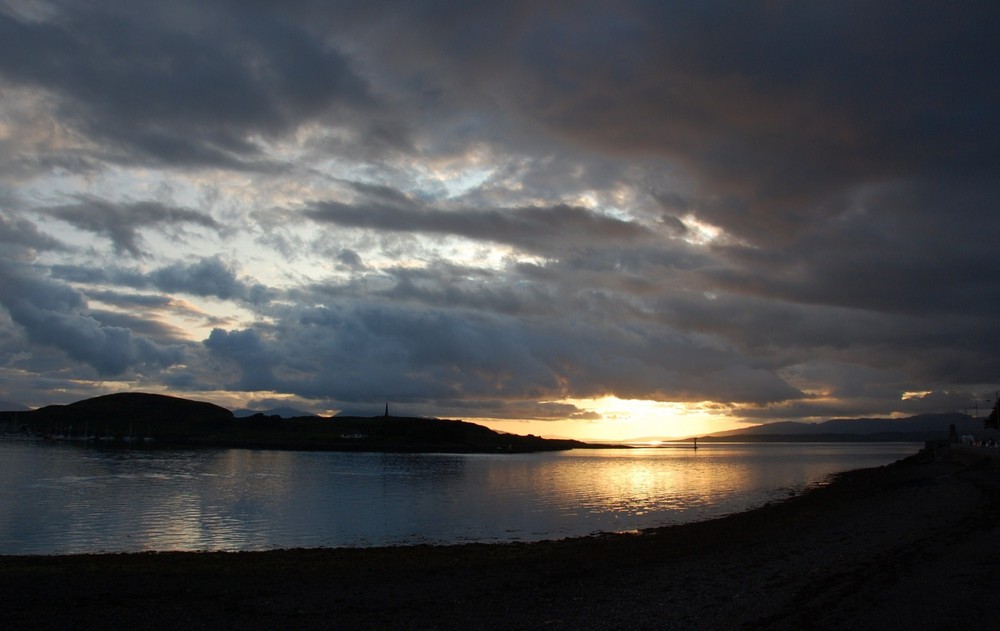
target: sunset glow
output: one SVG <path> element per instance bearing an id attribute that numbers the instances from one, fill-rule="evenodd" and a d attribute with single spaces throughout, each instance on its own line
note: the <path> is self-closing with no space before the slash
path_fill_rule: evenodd
<path id="1" fill-rule="evenodd" d="M 606 441 L 621 442 L 687 438 L 740 427 L 741 423 L 722 410 L 712 410 L 709 406 L 698 404 L 667 403 L 648 400 L 624 400 L 611 396 L 595 399 L 575 399 L 559 401 L 560 404 L 567 404 L 592 417 L 586 420 L 573 419 L 534 421 L 499 421 L 491 419 L 476 419 L 492 428 L 513 433 L 533 433 L 538 435 L 559 436 L 588 441 Z"/>

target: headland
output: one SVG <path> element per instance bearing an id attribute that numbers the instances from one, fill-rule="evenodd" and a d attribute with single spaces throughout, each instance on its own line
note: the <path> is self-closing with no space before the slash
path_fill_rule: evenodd
<path id="1" fill-rule="evenodd" d="M 369 417 L 343 416 L 328 417 L 308 416 L 289 418 L 260 414 L 238 418 L 229 410 L 210 403 L 148 393 L 121 393 L 90 398 L 67 405 L 51 405 L 27 412 L 0 412 L 0 431 L 63 441 L 80 442 L 96 445 L 158 448 L 185 447 L 213 447 L 267 449 L 390 452 L 477 453 L 515 453 L 609 447 L 568 439 L 549 439 L 536 436 L 501 433 L 481 425 L 460 420 L 385 415 Z"/>

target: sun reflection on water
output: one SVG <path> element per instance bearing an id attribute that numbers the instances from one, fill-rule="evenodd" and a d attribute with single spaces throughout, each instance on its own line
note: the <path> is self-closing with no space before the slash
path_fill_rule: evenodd
<path id="1" fill-rule="evenodd" d="M 57 554 L 77 552 L 160 550 L 256 550 L 283 547 L 352 546 L 540 540 L 607 532 L 636 532 L 651 527 L 697 520 L 741 510 L 793 494 L 837 471 L 886 463 L 916 451 L 913 445 L 708 445 L 696 451 L 687 445 L 621 450 L 579 450 L 557 453 L 497 455 L 395 454 L 352 454 L 234 450 L 172 451 L 106 451 L 71 447 L 0 444 L 8 482 L 0 488 L 0 554 Z"/>

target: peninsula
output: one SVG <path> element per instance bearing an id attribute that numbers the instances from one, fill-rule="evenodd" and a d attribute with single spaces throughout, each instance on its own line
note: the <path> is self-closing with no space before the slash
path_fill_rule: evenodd
<path id="1" fill-rule="evenodd" d="M 547 439 L 536 436 L 500 433 L 481 425 L 460 420 L 382 415 L 373 417 L 341 416 L 330 417 L 304 416 L 289 419 L 261 414 L 238 418 L 228 409 L 209 403 L 162 395 L 143 393 L 118 393 L 91 398 L 67 405 L 52 405 L 25 412 L 0 412 L 0 426 L 10 433 L 109 444 L 142 444 L 154 446 L 199 446 L 305 450 L 399 452 L 478 453 L 516 453 L 606 447 L 569 439 Z"/>

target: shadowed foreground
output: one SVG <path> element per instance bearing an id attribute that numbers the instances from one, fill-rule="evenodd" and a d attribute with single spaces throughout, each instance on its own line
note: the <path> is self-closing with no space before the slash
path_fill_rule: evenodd
<path id="1" fill-rule="evenodd" d="M 917 629 L 973 628 L 994 619 L 995 602 L 1000 595 L 1000 474 L 988 469 L 927 461 L 918 456 L 894 465 L 842 474 L 831 484 L 781 503 L 721 519 L 641 533 L 528 544 L 278 551 L 254 553 L 186 553 L 44 557 L 0 557 L 0 618 L 7 629 L 139 627 L 154 629 L 247 628 L 581 629 L 637 628 L 868 629 L 875 627 Z"/>

